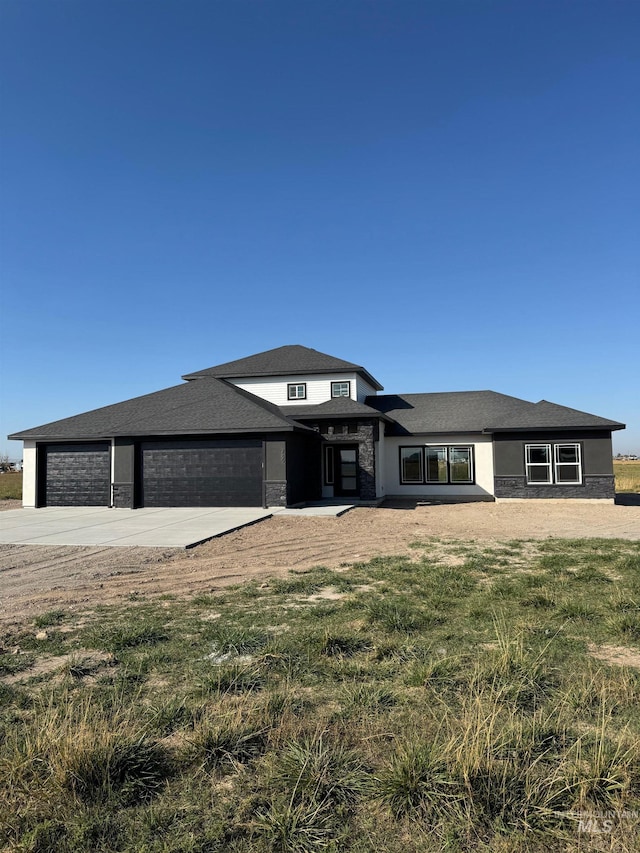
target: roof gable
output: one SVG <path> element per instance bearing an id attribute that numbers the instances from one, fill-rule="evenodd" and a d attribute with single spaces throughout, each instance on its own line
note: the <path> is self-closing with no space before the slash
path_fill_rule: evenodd
<path id="1" fill-rule="evenodd" d="M 225 378 L 229 379 L 323 373 L 340 373 L 346 371 L 358 373 L 377 390 L 382 390 L 380 383 L 360 365 L 346 361 L 301 345 L 287 345 L 184 375 L 182 379 L 191 380 L 209 377 Z"/>

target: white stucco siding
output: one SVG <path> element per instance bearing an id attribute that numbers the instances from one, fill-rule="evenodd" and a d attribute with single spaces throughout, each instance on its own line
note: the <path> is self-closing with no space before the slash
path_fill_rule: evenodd
<path id="1" fill-rule="evenodd" d="M 376 497 L 382 497 L 386 494 L 385 481 L 385 437 L 383 433 L 383 428 L 380 429 L 380 439 L 375 444 L 376 487 Z"/>
<path id="2" fill-rule="evenodd" d="M 306 375 L 295 375 L 275 377 L 255 378 L 244 378 L 232 380 L 233 384 L 278 406 L 289 405 L 311 405 L 323 403 L 331 399 L 331 382 L 350 382 L 351 398 L 356 400 L 357 386 L 355 373 L 344 374 Z M 297 384 L 306 383 L 306 399 L 288 399 L 287 385 L 291 383 Z"/>
<path id="3" fill-rule="evenodd" d="M 386 437 L 384 455 L 385 487 L 387 495 L 428 496 L 445 498 L 459 496 L 492 497 L 494 492 L 493 449 L 491 437 L 485 436 L 458 434 L 448 435 L 427 435 L 399 437 Z M 443 446 L 472 446 L 474 461 L 474 484 L 402 484 L 400 474 L 400 447 Z"/>
<path id="4" fill-rule="evenodd" d="M 22 497 L 23 506 L 27 508 L 35 508 L 36 504 L 36 445 L 35 441 L 24 441 L 23 448 L 23 499 Z"/>

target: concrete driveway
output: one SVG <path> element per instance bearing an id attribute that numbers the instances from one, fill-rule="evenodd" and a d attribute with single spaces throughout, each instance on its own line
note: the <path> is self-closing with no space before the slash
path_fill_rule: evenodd
<path id="1" fill-rule="evenodd" d="M 52 508 L 10 510 L 0 513 L 0 544 L 84 545 L 168 547 L 187 548 L 270 517 L 273 513 L 271 509 L 253 508 L 148 508 L 133 510 L 98 507 Z"/>

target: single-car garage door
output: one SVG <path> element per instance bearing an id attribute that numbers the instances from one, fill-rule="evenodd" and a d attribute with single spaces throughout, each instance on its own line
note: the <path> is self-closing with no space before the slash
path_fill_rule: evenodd
<path id="1" fill-rule="evenodd" d="M 39 506 L 110 506 L 110 447 L 108 443 L 94 443 L 71 445 L 49 445 L 39 448 Z"/>
<path id="2" fill-rule="evenodd" d="M 141 502 L 144 507 L 217 506 L 262 506 L 263 501 L 262 492 L 262 442 L 258 440 L 178 441 L 146 442 L 141 444 L 142 493 Z"/>

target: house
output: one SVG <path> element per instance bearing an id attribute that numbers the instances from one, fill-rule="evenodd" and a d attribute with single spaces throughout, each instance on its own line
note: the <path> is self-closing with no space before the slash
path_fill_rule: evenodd
<path id="1" fill-rule="evenodd" d="M 440 500 L 581 499 L 614 499 L 611 434 L 624 424 L 545 401 L 534 403 L 491 391 L 381 395 L 383 387 L 364 367 L 296 344 L 274 349 L 185 375 L 183 384 L 11 435 L 24 442 L 24 503 L 25 507 L 97 505 L 127 508 L 177 506 L 284 506 L 325 498 L 372 501 L 387 497 L 423 497 Z"/>

